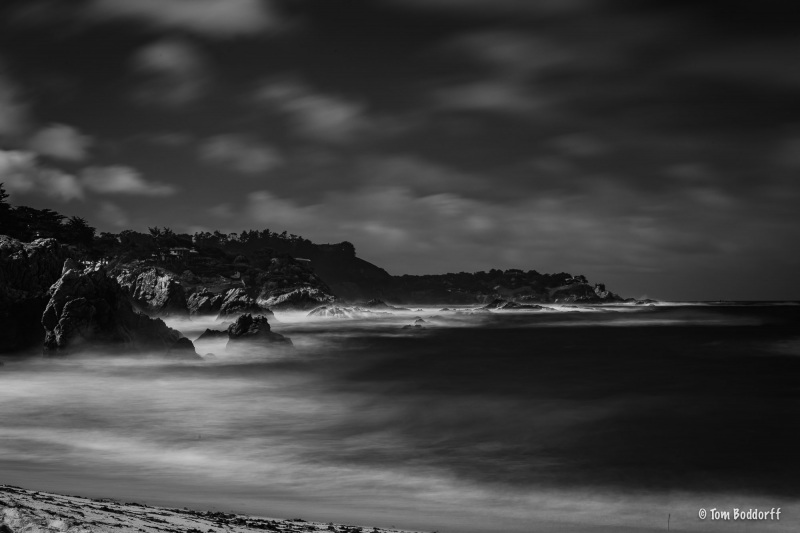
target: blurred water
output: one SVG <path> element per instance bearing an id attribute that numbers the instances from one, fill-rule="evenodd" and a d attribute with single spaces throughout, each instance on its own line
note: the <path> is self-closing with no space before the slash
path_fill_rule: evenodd
<path id="1" fill-rule="evenodd" d="M 697 522 L 699 506 L 784 506 L 783 522 L 764 525 L 769 532 L 797 528 L 800 463 L 795 457 L 800 438 L 793 426 L 800 413 L 800 359 L 792 351 L 800 337 L 796 307 L 692 307 L 658 308 L 624 307 L 461 315 L 429 309 L 362 320 L 309 319 L 299 314 L 278 314 L 272 329 L 294 339 L 292 352 L 266 351 L 256 357 L 226 353 L 223 340 L 197 344 L 199 353 L 216 355 L 202 362 L 178 363 L 117 357 L 10 360 L 0 370 L 0 481 L 35 489 L 267 515 L 446 531 L 490 531 L 663 530 L 662 518 L 671 512 L 673 529 L 716 531 L 717 524 Z M 172 323 L 193 340 L 215 321 Z M 425 330 L 404 330 L 418 315 L 427 320 Z"/>

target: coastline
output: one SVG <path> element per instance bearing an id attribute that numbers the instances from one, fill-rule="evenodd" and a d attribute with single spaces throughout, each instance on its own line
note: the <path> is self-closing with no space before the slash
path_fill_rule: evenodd
<path id="1" fill-rule="evenodd" d="M 284 533 L 324 531 L 344 533 L 420 533 L 415 531 L 306 521 L 300 518 L 280 519 L 214 511 L 199 511 L 186 508 L 165 508 L 130 502 L 121 502 L 106 498 L 95 499 L 30 490 L 8 485 L 0 485 L 0 532 L 41 531 L 79 533 L 110 533 L 134 530 L 147 533 L 180 532 L 192 533 L 224 531 L 233 533 L 254 530 L 279 531 Z"/>

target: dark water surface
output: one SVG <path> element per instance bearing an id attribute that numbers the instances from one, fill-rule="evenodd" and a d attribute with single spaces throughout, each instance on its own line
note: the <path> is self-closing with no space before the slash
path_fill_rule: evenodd
<path id="1" fill-rule="evenodd" d="M 8 361 L 0 370 L 0 482 L 36 489 L 192 507 L 234 510 L 255 514 L 450 531 L 662 531 L 670 513 L 672 530 L 725 531 L 796 531 L 800 526 L 800 306 L 727 306 L 589 309 L 460 316 L 429 310 L 415 315 L 441 315 L 421 331 L 400 330 L 414 315 L 366 320 L 307 320 L 287 315 L 272 329 L 290 335 L 297 346 L 292 354 L 268 353 L 258 358 L 227 355 L 220 344 L 198 345 L 200 353 L 213 352 L 218 356 L 203 363 L 172 364 L 118 358 Z M 781 523 L 722 523 L 696 518 L 699 508 L 783 508 Z M 209 324 L 195 321 L 177 325 L 192 339 Z"/>

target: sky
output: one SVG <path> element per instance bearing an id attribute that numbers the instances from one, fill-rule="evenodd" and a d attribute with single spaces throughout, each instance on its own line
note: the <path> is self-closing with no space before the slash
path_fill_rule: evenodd
<path id="1" fill-rule="evenodd" d="M 624 296 L 685 300 L 748 299 L 800 299 L 800 208 L 800 123 L 799 18 L 784 1 L 481 0 L 6 0 L 0 8 L 0 176 L 13 202 L 85 217 L 102 232 L 165 226 L 179 232 L 268 229 L 301 235 L 315 242 L 352 241 L 359 255 L 397 275 L 515 268 L 582 274 Z"/>

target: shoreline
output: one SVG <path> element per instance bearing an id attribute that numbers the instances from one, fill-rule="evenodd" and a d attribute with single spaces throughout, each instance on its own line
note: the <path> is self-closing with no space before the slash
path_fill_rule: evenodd
<path id="1" fill-rule="evenodd" d="M 112 533 L 134 530 L 146 533 L 216 533 L 220 532 L 233 533 L 257 530 L 293 533 L 322 531 L 344 533 L 422 533 L 410 530 L 338 524 L 307 521 L 301 518 L 286 519 L 270 518 L 217 511 L 198 511 L 186 508 L 166 508 L 104 498 L 93 499 L 84 497 L 29 490 L 15 486 L 0 484 L 0 533 L 46 530 L 52 532 L 79 533 Z"/>

